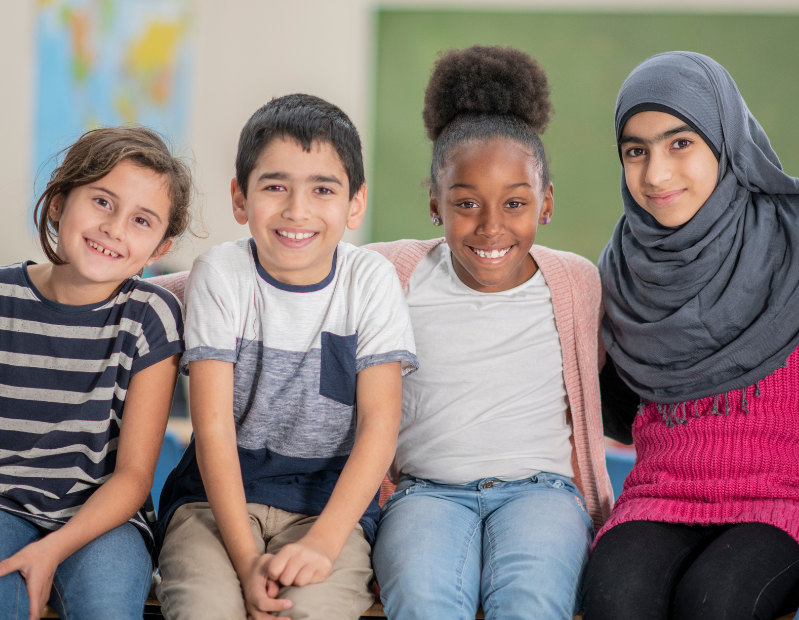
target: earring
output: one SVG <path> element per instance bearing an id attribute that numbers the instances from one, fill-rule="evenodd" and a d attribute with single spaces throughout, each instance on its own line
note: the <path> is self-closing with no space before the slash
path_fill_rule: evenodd
<path id="1" fill-rule="evenodd" d="M 432 219 L 432 222 L 434 226 L 439 226 L 441 225 L 441 221 L 439 217 L 438 216 L 434 216 Z"/>
<path id="2" fill-rule="evenodd" d="M 542 224 L 545 225 L 546 225 L 549 223 L 550 219 L 550 217 L 545 215 L 542 220 Z"/>

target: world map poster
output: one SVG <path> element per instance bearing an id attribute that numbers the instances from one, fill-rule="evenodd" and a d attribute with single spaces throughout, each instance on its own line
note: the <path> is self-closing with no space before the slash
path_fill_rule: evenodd
<path id="1" fill-rule="evenodd" d="M 55 163 L 54 157 L 87 130 L 108 125 L 139 124 L 153 128 L 166 137 L 171 147 L 178 151 L 186 146 L 190 98 L 192 13 L 191 0 L 38 0 L 35 41 L 37 58 L 34 164 L 38 192 L 44 188 Z"/>

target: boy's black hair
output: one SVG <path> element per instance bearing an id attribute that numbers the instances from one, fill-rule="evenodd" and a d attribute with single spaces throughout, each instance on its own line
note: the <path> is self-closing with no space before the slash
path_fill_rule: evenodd
<path id="1" fill-rule="evenodd" d="M 262 152 L 274 138 L 290 137 L 297 141 L 305 151 L 309 152 L 314 141 L 329 142 L 336 151 L 348 175 L 350 201 L 365 182 L 361 143 L 358 132 L 349 117 L 338 107 L 318 97 L 305 94 L 292 94 L 273 99 L 254 113 L 247 122 L 241 132 L 236 160 L 236 179 L 242 192 L 246 197 L 249 176 Z"/>
<path id="2" fill-rule="evenodd" d="M 466 141 L 504 137 L 512 139 L 532 149 L 541 173 L 541 190 L 545 191 L 550 181 L 550 172 L 544 147 L 539 136 L 546 129 L 552 109 L 549 98 L 550 90 L 545 72 L 538 62 L 521 50 L 508 47 L 476 45 L 462 50 L 452 50 L 443 54 L 436 63 L 426 89 L 423 118 L 428 137 L 434 142 L 430 179 L 433 190 L 438 192 L 437 177 L 451 151 L 456 145 Z"/>

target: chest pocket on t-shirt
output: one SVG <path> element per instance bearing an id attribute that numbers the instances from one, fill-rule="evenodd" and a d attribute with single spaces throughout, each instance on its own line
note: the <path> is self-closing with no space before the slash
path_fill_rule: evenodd
<path id="1" fill-rule="evenodd" d="M 321 358 L 320 391 L 321 395 L 346 405 L 351 406 L 355 404 L 356 386 L 356 365 L 357 333 L 349 336 L 341 336 L 328 332 L 321 332 Z"/>

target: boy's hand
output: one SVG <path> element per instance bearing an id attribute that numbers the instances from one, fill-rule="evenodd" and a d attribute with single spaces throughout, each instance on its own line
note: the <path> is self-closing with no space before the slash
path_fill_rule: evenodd
<path id="1" fill-rule="evenodd" d="M 296 543 L 288 544 L 281 549 L 273 558 L 268 567 L 268 578 L 285 586 L 304 586 L 310 584 L 321 583 L 331 575 L 335 559 L 325 547 L 307 534 Z"/>
<path id="2" fill-rule="evenodd" d="M 254 559 L 247 574 L 241 580 L 247 614 L 247 620 L 267 620 L 277 618 L 269 612 L 278 612 L 292 607 L 293 603 L 288 600 L 276 598 L 280 587 L 278 583 L 268 577 L 267 572 L 270 564 L 275 556 L 271 554 L 263 554 Z"/>
<path id="3" fill-rule="evenodd" d="M 50 596 L 54 574 L 59 564 L 58 556 L 50 550 L 47 542 L 43 539 L 28 545 L 12 556 L 0 562 L 0 578 L 13 572 L 18 571 L 24 579 L 29 599 L 29 620 L 38 620 Z"/>

